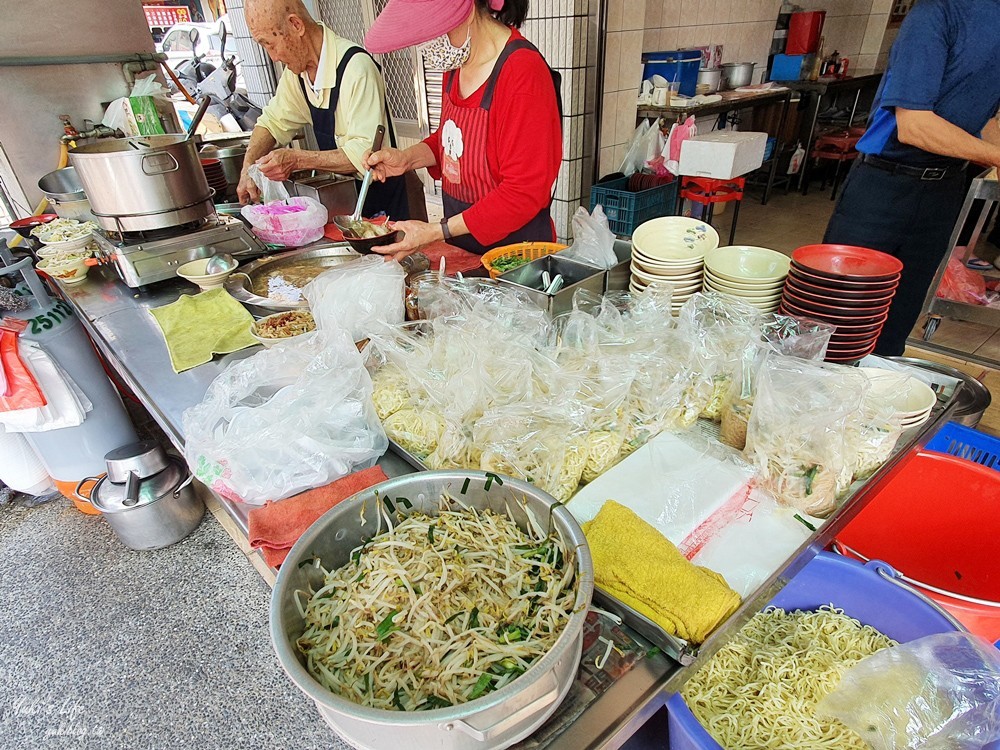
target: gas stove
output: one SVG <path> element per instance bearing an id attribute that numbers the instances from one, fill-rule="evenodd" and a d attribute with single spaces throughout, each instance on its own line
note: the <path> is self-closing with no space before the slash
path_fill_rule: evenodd
<path id="1" fill-rule="evenodd" d="M 115 233 L 98 230 L 93 233 L 103 261 L 114 264 L 123 282 L 130 287 L 137 288 L 175 277 L 177 268 L 187 262 L 221 253 L 229 253 L 239 260 L 261 256 L 267 252 L 267 248 L 240 220 L 222 216 L 212 216 L 203 222 L 139 233 Z"/>

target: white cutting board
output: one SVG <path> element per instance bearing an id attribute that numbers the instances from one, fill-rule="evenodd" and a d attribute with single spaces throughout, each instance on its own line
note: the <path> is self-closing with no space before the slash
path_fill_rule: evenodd
<path id="1" fill-rule="evenodd" d="M 612 499 L 631 509 L 678 547 L 714 514 L 737 497 L 737 509 L 748 492 L 752 474 L 751 469 L 715 457 L 696 447 L 697 441 L 686 441 L 672 434 L 662 433 L 580 490 L 566 505 L 580 523 L 593 519 L 606 501 Z"/>

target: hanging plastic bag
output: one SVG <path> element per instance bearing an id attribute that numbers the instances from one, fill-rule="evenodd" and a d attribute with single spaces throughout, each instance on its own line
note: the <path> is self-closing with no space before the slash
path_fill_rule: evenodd
<path id="1" fill-rule="evenodd" d="M 695 116 L 690 116 L 682 123 L 673 125 L 667 138 L 662 154 L 666 161 L 666 168 L 672 175 L 679 175 L 679 163 L 683 141 L 694 137 L 698 134 Z"/>
<path id="2" fill-rule="evenodd" d="M 845 673 L 836 689 L 821 700 L 816 709 L 817 715 L 835 717 L 852 729 L 875 750 L 977 750 L 1000 737 L 1000 651 L 987 642 L 969 633 L 947 632 L 928 636 L 881 651 L 862 660 Z"/>
<path id="3" fill-rule="evenodd" d="M 47 402 L 37 382 L 20 355 L 19 336 L 27 325 L 25 321 L 14 319 L 0 320 L 0 412 L 7 412 L 25 409 L 33 409 L 45 406 Z"/>
<path id="4" fill-rule="evenodd" d="M 320 330 L 339 328 L 346 330 L 354 341 L 360 341 L 386 325 L 398 325 L 404 321 L 405 311 L 404 291 L 406 274 L 398 262 L 385 260 L 380 255 L 367 255 L 323 272 L 305 286 L 302 291 Z"/>
<path id="5" fill-rule="evenodd" d="M 184 411 L 185 457 L 193 473 L 212 490 L 232 500 L 256 504 L 282 499 L 329 483 L 355 471 L 373 466 L 389 445 L 372 403 L 372 382 L 354 343 L 342 329 L 318 331 L 308 342 L 288 342 L 230 364 L 211 384 L 201 404 Z"/>
<path id="6" fill-rule="evenodd" d="M 560 253 L 560 257 L 565 257 L 596 268 L 609 269 L 617 264 L 618 260 L 614 251 L 615 235 L 609 227 L 607 218 L 602 207 L 598 204 L 591 215 L 582 206 L 577 209 L 572 218 L 574 243 Z"/>
<path id="7" fill-rule="evenodd" d="M 248 168 L 247 173 L 250 178 L 257 186 L 260 191 L 261 200 L 264 205 L 278 201 L 286 202 L 290 196 L 282 182 L 272 180 L 264 175 L 259 165 L 255 163 Z"/>
<path id="8" fill-rule="evenodd" d="M 645 138 L 649 131 L 653 127 L 649 119 L 644 119 L 635 129 L 627 145 L 626 154 L 622 163 L 620 170 L 626 177 L 641 170 L 644 163 L 647 144 Z"/>

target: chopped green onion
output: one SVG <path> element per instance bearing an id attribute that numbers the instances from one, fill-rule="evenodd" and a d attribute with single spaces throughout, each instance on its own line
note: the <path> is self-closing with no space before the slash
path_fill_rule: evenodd
<path id="1" fill-rule="evenodd" d="M 445 626 L 446 625 L 450 623 L 459 617 L 462 613 L 460 610 L 459 612 L 458 612 L 454 614 L 444 621 Z"/>
<path id="2" fill-rule="evenodd" d="M 451 707 L 453 704 L 449 701 L 436 695 L 432 694 L 419 707 L 420 710 L 430 710 L 442 708 Z"/>
<path id="3" fill-rule="evenodd" d="M 390 498 L 386 497 L 382 498 L 383 503 L 390 514 L 394 514 L 396 511 L 396 509 Z"/>
<path id="4" fill-rule="evenodd" d="M 407 498 L 403 497 L 397 497 L 396 502 L 402 506 L 407 509 L 412 509 L 412 504 Z"/>
<path id="5" fill-rule="evenodd" d="M 394 689 L 392 703 L 398 710 L 402 711 L 406 710 L 402 702 L 399 688 Z"/>
<path id="6" fill-rule="evenodd" d="M 466 494 L 469 488 L 471 482 L 471 478 L 467 477 L 464 481 L 461 491 L 461 494 Z"/>
<path id="7" fill-rule="evenodd" d="M 480 626 L 478 617 L 479 613 L 478 607 L 474 607 L 471 611 L 470 615 L 467 622 L 467 629 L 474 629 Z"/>
<path id="8" fill-rule="evenodd" d="M 800 515 L 801 514 L 795 513 L 793 518 L 799 521 L 811 531 L 815 532 L 818 529 L 812 524 Z"/>
<path id="9" fill-rule="evenodd" d="M 479 697 L 488 691 L 494 678 L 488 673 L 484 673 L 479 679 L 469 695 L 469 700 L 473 700 Z"/>
<path id="10" fill-rule="evenodd" d="M 435 528 L 434 523 L 428 526 L 428 531 L 427 535 L 429 543 L 432 545 L 434 544 L 434 532 Z"/>
<path id="11" fill-rule="evenodd" d="M 812 493 L 813 483 L 820 467 L 814 464 L 811 468 L 804 472 L 805 484 L 805 493 L 807 496 Z"/>
<path id="12" fill-rule="evenodd" d="M 400 629 L 399 627 L 393 623 L 393 618 L 400 612 L 397 610 L 392 610 L 379 624 L 376 628 L 376 636 L 378 641 L 384 641 L 394 632 Z"/>
<path id="13" fill-rule="evenodd" d="M 485 486 L 485 490 L 489 491 L 491 487 L 493 482 L 496 481 L 498 485 L 503 486 L 503 481 L 500 476 L 491 472 L 487 472 L 486 475 L 487 478 Z"/>

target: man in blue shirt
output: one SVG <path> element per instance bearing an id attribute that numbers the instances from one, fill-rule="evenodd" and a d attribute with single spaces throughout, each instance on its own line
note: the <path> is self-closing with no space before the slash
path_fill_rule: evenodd
<path id="1" fill-rule="evenodd" d="M 880 85 L 867 131 L 856 147 L 862 154 L 852 169 L 824 237 L 824 242 L 869 247 L 894 255 L 904 263 L 901 281 L 875 352 L 886 356 L 903 354 L 907 336 L 918 319 L 925 296 L 945 252 L 965 196 L 964 170 L 968 162 L 1000 167 L 1000 125 L 997 120 L 1000 101 L 1000 0 L 918 0 L 906 18 L 891 52 L 889 66 Z"/>

